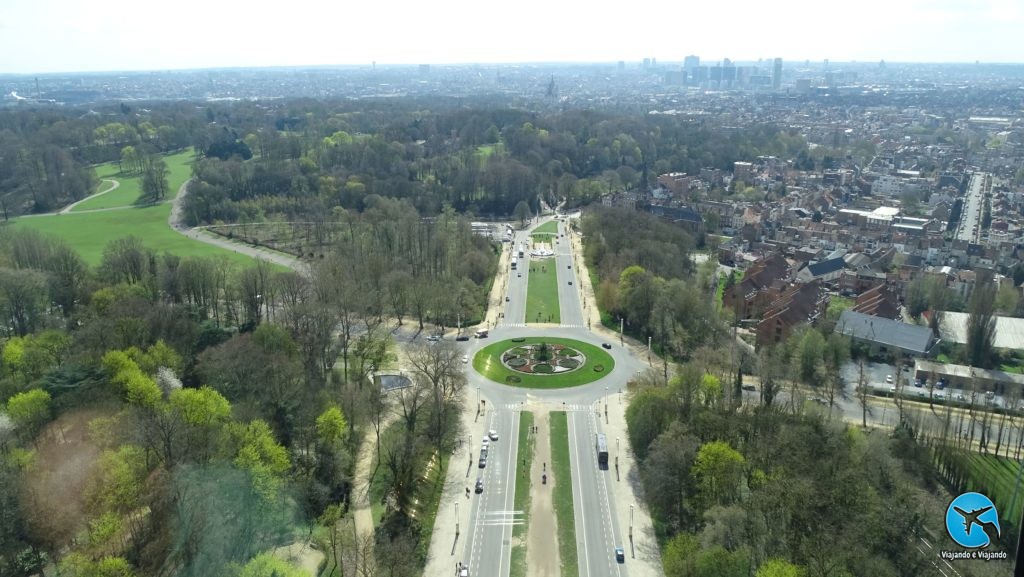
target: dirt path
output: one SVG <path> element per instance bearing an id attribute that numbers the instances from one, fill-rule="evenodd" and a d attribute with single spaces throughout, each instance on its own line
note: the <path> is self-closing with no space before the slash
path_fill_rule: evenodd
<path id="1" fill-rule="evenodd" d="M 549 412 L 535 412 L 535 425 L 538 431 L 534 446 L 535 450 L 531 472 L 531 479 L 538 479 L 531 489 L 530 523 L 527 541 L 527 575 L 534 577 L 560 577 L 560 561 L 556 520 L 552 500 L 553 483 L 557 482 L 546 468 L 546 463 L 550 462 L 550 449 Z M 549 475 L 547 485 L 539 482 L 545 472 Z M 563 482 L 571 482 L 567 479 Z"/>
<path id="2" fill-rule="evenodd" d="M 259 248 L 237 242 L 230 241 L 212 233 L 185 225 L 183 218 L 183 202 L 188 193 L 191 179 L 188 179 L 180 186 L 174 199 L 168 223 L 171 228 L 189 238 L 228 250 L 268 261 L 291 269 L 303 274 L 308 274 L 309 269 L 306 264 L 294 256 L 264 248 Z"/>

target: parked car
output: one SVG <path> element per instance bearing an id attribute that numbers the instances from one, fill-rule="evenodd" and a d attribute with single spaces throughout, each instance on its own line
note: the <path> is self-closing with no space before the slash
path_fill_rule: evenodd
<path id="1" fill-rule="evenodd" d="M 463 364 L 468 363 L 468 355 L 463 355 L 462 360 Z"/>
<path id="2" fill-rule="evenodd" d="M 429 342 L 436 342 L 440 340 L 442 336 L 438 335 L 431 335 L 425 338 Z"/>
<path id="3" fill-rule="evenodd" d="M 479 468 L 485 468 L 486 466 L 486 456 L 481 456 L 479 460 Z"/>
<path id="4" fill-rule="evenodd" d="M 893 382 L 893 376 L 891 375 L 887 375 L 886 378 L 886 383 L 888 384 L 892 384 Z"/>
<path id="5" fill-rule="evenodd" d="M 483 492 L 483 482 L 482 478 L 478 478 L 476 481 L 475 487 L 475 491 L 478 495 L 479 494 Z"/>

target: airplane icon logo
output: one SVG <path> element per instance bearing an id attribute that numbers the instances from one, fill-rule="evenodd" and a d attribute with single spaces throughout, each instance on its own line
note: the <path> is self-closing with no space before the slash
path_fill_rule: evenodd
<path id="1" fill-rule="evenodd" d="M 987 547 L 998 541 L 1001 534 L 997 510 L 989 498 L 979 493 L 970 492 L 962 494 L 951 502 L 946 515 L 946 529 L 951 538 L 962 547 L 975 549 Z"/>

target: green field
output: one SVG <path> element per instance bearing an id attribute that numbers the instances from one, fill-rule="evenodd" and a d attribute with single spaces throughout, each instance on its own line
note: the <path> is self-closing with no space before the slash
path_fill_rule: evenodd
<path id="1" fill-rule="evenodd" d="M 171 202 L 143 207 L 132 207 L 138 199 L 137 179 L 127 179 L 136 181 L 135 192 L 131 192 L 132 186 L 124 183 L 116 190 L 82 204 L 69 214 L 17 219 L 10 224 L 16 228 L 29 228 L 61 238 L 78 251 L 89 265 L 96 266 L 101 262 L 104 247 L 112 240 L 133 235 L 141 239 L 146 246 L 160 253 L 167 252 L 182 256 L 223 256 L 232 262 L 244 265 L 252 264 L 252 257 L 189 239 L 170 228 L 168 221 L 171 210 Z M 165 157 L 170 171 L 167 183 L 175 196 L 179 188 L 191 175 L 192 151 L 187 151 Z M 116 162 L 99 166 L 97 172 L 102 177 L 112 176 L 117 170 Z M 95 212 L 81 213 L 77 210 L 128 207 Z"/>
<path id="2" fill-rule="evenodd" d="M 558 234 L 558 221 L 552 220 L 541 225 L 532 231 L 532 234 Z"/>
<path id="3" fill-rule="evenodd" d="M 528 289 L 525 317 L 526 323 L 560 323 L 560 312 L 558 294 L 556 260 L 552 260 L 535 263 L 531 262 L 528 280 Z"/>
<path id="4" fill-rule="evenodd" d="M 117 207 L 133 206 L 138 202 L 142 193 L 141 186 L 141 179 L 139 175 L 124 175 L 119 172 L 117 163 L 107 163 L 96 167 L 97 175 L 102 179 L 109 179 L 118 181 L 120 185 L 117 189 L 86 201 L 74 207 L 71 212 L 76 212 Z M 171 197 L 166 200 L 172 200 L 181 184 L 191 176 L 191 163 L 193 159 L 193 152 L 189 149 L 176 154 L 169 155 L 164 158 L 169 170 L 168 180 Z M 109 187 L 109 183 L 101 182 L 98 190 L 104 190 Z"/>
<path id="5" fill-rule="evenodd" d="M 549 389 L 571 387 L 590 383 L 599 380 L 614 370 L 614 361 L 611 356 L 599 347 L 573 339 L 538 337 L 527 337 L 522 339 L 500 341 L 487 346 L 476 353 L 473 359 L 473 368 L 492 381 L 519 387 Z M 586 361 L 581 368 L 568 373 L 543 375 L 522 373 L 508 368 L 501 362 L 501 355 L 506 351 L 522 343 L 533 344 L 541 342 L 566 345 L 575 348 L 585 355 Z"/>
<path id="6" fill-rule="evenodd" d="M 971 452 L 965 453 L 968 470 L 968 478 L 966 490 L 977 491 L 987 495 L 995 504 L 1001 518 L 1009 521 L 1015 524 L 1019 523 L 1024 507 L 1024 486 L 1014 501 L 1014 493 L 1018 471 L 1019 463 L 1011 459 Z M 1024 485 L 1024 477 L 1022 477 L 1022 485 Z"/>
<path id="7" fill-rule="evenodd" d="M 103 249 L 109 241 L 131 235 L 139 237 L 146 246 L 160 252 L 168 252 L 181 256 L 224 256 L 233 262 L 250 265 L 254 260 L 245 255 L 189 239 L 171 229 L 167 223 L 172 206 L 166 203 L 143 208 L 132 208 L 80 214 L 70 214 L 19 219 L 11 224 L 16 228 L 30 228 L 62 238 L 78 251 L 90 266 L 96 266 L 101 262 Z"/>
<path id="8" fill-rule="evenodd" d="M 525 411 L 520 413 L 518 452 L 516 463 L 526 463 L 517 470 L 513 509 L 522 512 L 522 522 L 513 526 L 513 544 L 511 552 L 510 577 L 525 577 L 527 573 L 527 550 L 526 537 L 529 525 L 531 478 L 530 472 L 534 451 L 535 436 L 531 434 L 530 430 L 534 424 L 534 417 L 532 412 Z"/>
<path id="9" fill-rule="evenodd" d="M 578 566 L 574 516 L 574 505 L 572 489 L 567 420 L 566 412 L 550 412 L 550 435 L 553 482 L 553 499 L 558 529 L 558 537 L 562 577 L 576 577 L 579 571 Z"/>

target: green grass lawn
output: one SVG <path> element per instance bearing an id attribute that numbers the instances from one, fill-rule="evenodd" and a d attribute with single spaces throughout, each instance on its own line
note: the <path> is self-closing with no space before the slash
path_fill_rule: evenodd
<path id="1" fill-rule="evenodd" d="M 525 319 L 527 323 L 560 323 L 560 313 L 557 282 L 558 278 L 555 260 L 530 263 L 531 268 L 528 279 L 528 288 Z"/>
<path id="2" fill-rule="evenodd" d="M 562 577 L 576 577 L 578 573 L 578 565 L 570 462 L 567 420 L 566 412 L 550 412 L 550 435 L 553 482 L 553 499 L 558 529 L 558 537 Z"/>
<path id="3" fill-rule="evenodd" d="M 76 206 L 71 212 L 77 212 L 91 210 L 135 205 L 142 194 L 140 175 L 123 175 L 118 170 L 117 163 L 107 163 L 96 167 L 97 175 L 102 178 L 117 180 L 120 184 L 118 188 L 110 192 L 84 202 Z M 170 194 L 168 201 L 173 199 L 182 183 L 191 176 L 191 163 L 193 159 L 192 149 L 188 150 L 176 154 L 165 156 L 165 161 L 169 170 L 168 179 Z M 101 182 L 98 190 L 104 190 L 109 187 L 109 183 Z"/>
<path id="4" fill-rule="evenodd" d="M 572 339 L 539 337 L 527 337 L 519 342 L 505 340 L 494 343 L 477 352 L 473 359 L 473 368 L 492 381 L 519 387 L 549 389 L 571 387 L 594 382 L 611 373 L 614 368 L 614 361 L 611 356 L 599 347 Z M 533 344 L 541 342 L 566 345 L 574 348 L 585 354 L 586 360 L 583 366 L 574 371 L 562 374 L 552 374 L 542 375 L 521 373 L 508 368 L 501 362 L 501 355 L 506 351 L 524 343 Z M 509 377 L 519 378 L 519 382 L 509 382 Z"/>
<path id="5" fill-rule="evenodd" d="M 532 231 L 532 234 L 558 234 L 558 221 L 552 220 L 543 224 Z"/>
<path id="6" fill-rule="evenodd" d="M 143 207 L 132 207 L 140 193 L 136 177 L 122 183 L 118 189 L 82 204 L 69 214 L 18 219 L 12 222 L 13 227 L 31 228 L 62 238 L 78 251 L 89 265 L 96 266 L 101 262 L 103 249 L 109 241 L 132 235 L 140 238 L 146 246 L 160 253 L 167 252 L 182 256 L 224 256 L 231 262 L 246 265 L 254 263 L 251 257 L 190 239 L 172 230 L 168 224 L 171 207 L 170 202 Z M 190 177 L 192 154 L 190 150 L 165 157 L 169 169 L 168 182 L 172 195 Z M 118 171 L 116 163 L 108 163 L 96 168 L 101 178 L 111 176 Z M 126 206 L 131 208 L 98 212 L 78 213 L 78 210 L 115 207 Z"/>
<path id="7" fill-rule="evenodd" d="M 529 472 L 533 460 L 535 436 L 529 433 L 534 423 L 534 416 L 531 412 L 525 411 L 520 414 L 518 452 L 516 463 L 526 463 L 525 467 L 521 466 L 517 471 L 513 510 L 521 511 L 521 523 L 514 525 L 513 532 L 513 543 L 511 553 L 510 577 L 525 577 L 527 573 L 527 549 L 526 536 L 528 532 L 530 518 L 529 515 L 531 503 L 530 495 L 531 487 L 531 476 Z"/>
<path id="8" fill-rule="evenodd" d="M 994 502 L 1001 518 L 1010 521 L 1015 524 L 1019 523 L 1024 505 L 1024 477 L 1022 477 L 1021 493 L 1017 497 L 1011 509 L 1019 464 L 1015 460 L 971 452 L 966 454 L 966 461 L 969 471 L 968 476 L 967 489 L 981 492 L 989 497 Z"/>
<path id="9" fill-rule="evenodd" d="M 131 235 L 139 237 L 146 246 L 162 253 L 168 252 L 182 256 L 223 256 L 232 262 L 245 265 L 253 264 L 253 259 L 245 255 L 189 239 L 171 229 L 167 223 L 172 206 L 167 203 L 148 207 L 79 214 L 71 214 L 19 219 L 11 224 L 17 228 L 30 228 L 62 238 L 78 251 L 89 265 L 96 266 L 101 262 L 103 249 L 109 241 Z"/>

